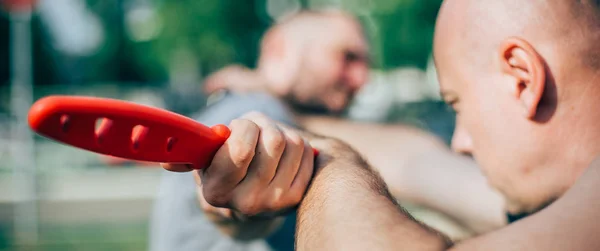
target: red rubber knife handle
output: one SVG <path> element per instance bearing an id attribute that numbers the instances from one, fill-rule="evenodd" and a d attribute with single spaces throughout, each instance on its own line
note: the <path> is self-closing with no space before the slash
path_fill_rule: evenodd
<path id="1" fill-rule="evenodd" d="M 37 133 L 48 138 L 73 146 L 97 153 L 128 159 L 153 162 L 191 164 L 196 169 L 204 168 L 209 164 L 216 152 L 230 135 L 230 129 L 223 125 L 217 125 L 211 128 L 186 117 L 168 111 L 118 100 L 102 98 L 69 96 L 51 96 L 38 100 L 31 108 L 28 116 L 30 128 Z"/>
<path id="2" fill-rule="evenodd" d="M 31 107 L 28 117 L 31 129 L 42 136 L 76 147 L 98 153 L 128 159 L 141 161 L 180 164 L 191 164 L 194 169 L 201 169 L 208 166 L 216 153 L 230 135 L 230 129 L 224 125 L 219 125 L 208 127 L 189 118 L 168 111 L 119 100 L 90 97 L 66 96 L 51 96 L 39 100 Z M 314 155 L 318 154 L 318 150 L 314 149 Z"/>

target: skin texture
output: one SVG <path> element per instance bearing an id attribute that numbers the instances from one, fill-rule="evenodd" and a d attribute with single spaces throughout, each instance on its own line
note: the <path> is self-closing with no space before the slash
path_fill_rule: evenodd
<path id="1" fill-rule="evenodd" d="M 282 223 L 282 215 L 298 205 L 303 196 L 312 175 L 314 157 L 310 145 L 306 143 L 295 133 L 269 120 L 258 118 L 254 114 L 234 121 L 229 126 L 233 132 L 206 170 L 195 172 L 200 206 L 223 233 L 240 240 L 250 240 L 266 237 Z M 224 88 L 240 91 L 264 91 L 295 105 L 318 107 L 334 113 L 344 109 L 356 90 L 366 82 L 367 62 L 367 45 L 360 26 L 354 18 L 337 11 L 305 12 L 288 17 L 270 29 L 264 37 L 257 69 L 252 70 L 236 65 L 225 68 L 209 77 L 204 86 L 204 91 L 211 93 Z M 165 170 L 177 172 L 191 172 L 187 165 L 164 165 Z"/>
<path id="2" fill-rule="evenodd" d="M 434 51 L 444 97 L 459 112 L 457 129 L 453 142 L 454 149 L 465 154 L 473 154 L 491 183 L 510 199 L 509 208 L 512 212 L 534 212 L 543 208 L 536 214 L 500 230 L 462 242 L 451 248 L 457 250 L 598 250 L 600 242 L 594 235 L 598 230 L 598 225 L 592 223 L 598 216 L 596 201 L 600 187 L 599 161 L 591 162 L 598 154 L 598 115 L 592 112 L 598 105 L 597 67 L 582 52 L 593 54 L 598 50 L 596 24 L 598 12 L 596 3 L 580 1 L 503 1 L 448 0 L 443 5 L 436 30 Z M 442 237 L 422 226 L 415 230 L 415 222 L 407 219 L 407 214 L 391 210 L 395 207 L 376 187 L 367 182 L 377 180 L 377 174 L 363 172 L 370 167 L 365 163 L 340 160 L 317 166 L 317 174 L 300 206 L 297 242 L 299 250 L 319 250 L 323 248 L 342 248 L 346 250 L 360 250 L 366 245 L 381 250 L 444 250 L 452 247 Z M 552 16 L 556 22 L 539 22 L 542 17 Z M 344 180 L 352 180 L 352 185 L 339 189 Z M 562 30 L 568 26 L 577 28 L 570 30 Z M 349 226 L 358 225 L 349 232 Z M 371 209 L 370 205 L 377 205 L 377 209 Z"/>
<path id="3" fill-rule="evenodd" d="M 474 156 L 490 183 L 508 198 L 510 212 L 536 212 L 558 198 L 556 202 L 531 217 L 505 228 L 460 243 L 453 248 L 460 250 L 521 250 L 596 250 L 600 244 L 597 238 L 589 238 L 598 228 L 591 221 L 597 217 L 595 190 L 599 189 L 598 164 L 590 164 L 600 151 L 598 114 L 592 113 L 598 105 L 600 92 L 596 78 L 598 70 L 587 55 L 597 52 L 596 10 L 591 2 L 573 1 L 504 1 L 448 0 L 443 5 L 436 30 L 434 54 L 444 97 L 459 113 L 453 147 L 456 151 Z M 302 136 L 321 152 L 313 169 L 314 177 L 299 207 L 297 243 L 298 250 L 363 250 L 370 247 L 379 250 L 445 250 L 453 246 L 445 237 L 414 220 L 395 203 L 379 173 L 351 147 L 339 141 L 290 130 L 283 135 Z M 266 166 L 279 165 L 276 169 L 285 168 L 286 162 L 273 160 L 274 156 L 260 155 L 249 161 L 247 151 L 229 151 L 219 163 L 233 163 L 233 167 L 222 166 L 226 170 L 246 170 L 257 159 Z M 277 211 L 265 206 L 266 201 L 248 203 L 260 209 L 223 198 L 245 198 L 233 191 L 218 194 L 219 201 L 212 203 L 248 209 L 251 215 Z M 232 139 L 232 145 L 240 143 L 253 130 L 263 130 L 266 118 L 251 117 L 234 129 L 242 132 Z M 221 178 L 237 180 L 239 173 L 232 172 Z M 296 156 L 301 148 L 291 147 L 288 154 Z M 538 21 L 549 15 L 554 18 L 554 22 Z M 264 193 L 245 190 L 251 197 Z"/>
<path id="4" fill-rule="evenodd" d="M 264 35 L 257 69 L 253 71 L 240 66 L 234 66 L 228 67 L 208 78 L 204 86 L 204 92 L 211 93 L 220 89 L 228 89 L 237 91 L 258 90 L 266 91 L 297 105 L 321 108 L 333 112 L 340 112 L 346 107 L 356 91 L 366 83 L 368 75 L 368 46 L 360 24 L 352 17 L 338 11 L 324 11 L 322 12 L 303 12 L 284 19 L 272 28 Z"/>
<path id="5" fill-rule="evenodd" d="M 586 4 L 575 1 L 538 1 L 525 2 L 519 1 L 505 1 L 492 3 L 488 1 L 448 1 L 445 5 L 436 30 L 435 55 L 443 96 L 457 111 L 457 126 L 453 141 L 453 148 L 459 152 L 473 155 L 492 186 L 496 188 L 507 198 L 509 211 L 513 213 L 534 212 L 559 197 L 570 187 L 600 151 L 597 141 L 600 131 L 598 125 L 599 115 L 588 112 L 599 105 L 600 88 L 596 80 L 598 73 L 594 65 L 589 65 L 584 53 L 598 51 L 597 37 L 598 33 Z M 546 16 L 553 16 L 553 20 L 539 20 Z M 486 8 L 499 10 L 489 14 Z M 472 17 L 481 17 L 475 22 Z M 534 14 L 521 15 L 525 12 Z"/>
<path id="6" fill-rule="evenodd" d="M 303 117 L 300 121 L 304 128 L 313 132 L 342 140 L 358 151 L 381 176 L 388 187 L 393 197 L 403 202 L 409 202 L 436 210 L 450 217 L 457 223 L 475 233 L 485 233 L 499 228 L 507 224 L 504 200 L 500 194 L 491 188 L 473 160 L 468 157 L 455 154 L 437 137 L 415 128 L 397 124 L 375 124 L 363 122 L 351 121 L 322 116 Z"/>
<path id="7" fill-rule="evenodd" d="M 488 183 L 472 161 L 467 158 L 454 155 L 436 138 L 423 132 L 402 125 L 392 126 L 385 126 L 374 124 L 360 124 L 345 120 L 316 116 L 298 116 L 299 122 L 306 129 L 344 140 L 361 152 L 383 176 L 395 198 L 413 202 L 439 211 L 453 218 L 458 223 L 476 233 L 483 233 L 504 226 L 506 222 L 503 198 L 487 184 Z M 284 98 L 296 105 L 299 101 L 303 106 L 324 104 L 318 99 L 322 99 L 336 103 L 328 105 L 331 112 L 340 111 L 339 104 L 345 104 L 351 99 L 355 89 L 364 84 L 366 72 L 366 47 L 358 29 L 354 29 L 356 22 L 344 14 L 334 13 L 330 16 L 316 17 L 314 13 L 306 13 L 284 21 L 265 36 L 258 70 L 252 70 L 236 65 L 228 67 L 210 76 L 205 82 L 204 91 L 210 93 L 223 89 L 239 92 L 265 91 Z M 333 37 L 330 29 L 324 35 L 322 29 L 334 26 L 339 27 Z M 216 213 L 228 211 L 215 208 L 212 212 Z M 308 94 L 313 98 L 299 98 Z M 312 36 L 321 38 L 314 42 Z M 303 54 L 296 48 L 302 48 Z M 334 100 L 345 100 L 340 103 Z M 296 71 L 304 73 L 298 75 Z"/>

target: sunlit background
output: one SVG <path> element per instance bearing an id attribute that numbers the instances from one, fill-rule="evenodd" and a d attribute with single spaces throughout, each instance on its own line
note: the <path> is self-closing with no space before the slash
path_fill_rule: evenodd
<path id="1" fill-rule="evenodd" d="M 204 108 L 207 99 L 200 90 L 204 77 L 222 67 L 235 62 L 253 68 L 257 57 L 259 40 L 265 30 L 280 16 L 305 8 L 338 7 L 357 15 L 367 30 L 371 44 L 373 63 L 370 85 L 362 91 L 346 115 L 351 119 L 381 122 L 405 122 L 433 131 L 448 141 L 453 127 L 453 116 L 439 100 L 435 72 L 431 59 L 432 38 L 435 19 L 441 0 L 37 0 L 31 12 L 26 7 L 30 0 L 0 0 L 3 8 L 0 15 L 0 250 L 147 250 L 148 220 L 160 173 L 157 166 L 134 166 L 108 165 L 100 156 L 55 143 L 33 135 L 26 125 L 26 114 L 33 101 L 50 94 L 70 94 L 117 98 L 164 108 L 187 116 Z"/>

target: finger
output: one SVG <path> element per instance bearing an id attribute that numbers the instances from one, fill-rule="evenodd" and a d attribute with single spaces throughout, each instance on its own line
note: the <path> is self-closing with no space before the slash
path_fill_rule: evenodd
<path id="1" fill-rule="evenodd" d="M 256 111 L 252 111 L 247 113 L 242 116 L 242 119 L 246 119 L 251 121 L 255 123 L 260 127 L 264 127 L 271 124 L 275 124 L 275 122 L 271 119 L 265 115 L 261 113 Z"/>
<path id="2" fill-rule="evenodd" d="M 274 178 L 279 160 L 284 152 L 285 146 L 285 137 L 283 133 L 271 119 L 260 113 L 256 112 L 250 112 L 243 117 L 254 122 L 261 130 L 257 146 L 255 157 L 252 161 L 248 170 L 248 174 L 243 182 L 248 186 L 253 188 L 266 187 L 271 181 Z"/>
<path id="3" fill-rule="evenodd" d="M 271 185 L 276 191 L 276 195 L 277 199 L 290 188 L 292 183 L 295 178 L 301 164 L 305 147 L 305 140 L 292 130 L 284 129 L 283 128 L 286 140 L 285 149 L 281 158 L 276 172 L 275 177 L 271 183 Z"/>
<path id="4" fill-rule="evenodd" d="M 204 92 L 209 94 L 214 92 L 218 90 L 225 89 L 227 88 L 227 83 L 222 77 L 218 76 L 211 76 L 206 80 L 204 84 L 203 89 Z"/>
<path id="5" fill-rule="evenodd" d="M 229 86 L 228 79 L 231 78 L 230 76 L 241 70 L 238 66 L 229 66 L 217 72 L 212 74 L 206 78 L 203 84 L 203 88 L 206 93 L 211 93 L 221 89 L 225 89 Z"/>
<path id="6" fill-rule="evenodd" d="M 245 177 L 250 163 L 253 159 L 260 131 L 256 124 L 248 120 L 240 119 L 232 121 L 230 125 L 231 135 L 220 149 L 218 150 L 209 167 L 199 172 L 200 178 L 203 185 L 204 197 L 211 205 L 218 206 L 226 206 L 231 192 Z"/>
<path id="7" fill-rule="evenodd" d="M 312 150 L 312 146 L 307 142 L 305 142 L 304 147 L 304 151 L 302 156 L 302 160 L 297 174 L 292 183 L 289 192 L 288 190 L 289 195 L 288 197 L 291 201 L 290 203 L 293 205 L 297 204 L 303 197 L 309 184 L 312 179 L 314 170 L 315 156 Z"/>
<path id="8" fill-rule="evenodd" d="M 201 187 L 197 187 L 197 196 L 199 203 L 200 207 L 208 217 L 210 217 L 214 220 L 218 221 L 223 219 L 223 218 L 227 219 L 231 218 L 231 209 L 225 208 L 216 207 L 210 204 L 205 200 L 202 189 Z"/>
<path id="9" fill-rule="evenodd" d="M 188 172 L 193 170 L 193 168 L 191 165 L 185 164 L 175 164 L 161 163 L 162 168 L 163 168 L 168 171 L 175 172 Z"/>
<path id="10" fill-rule="evenodd" d="M 286 147 L 286 138 L 284 134 L 280 129 L 273 125 L 268 125 L 264 128 L 263 126 L 257 147 L 257 152 L 252 162 L 251 162 L 245 182 L 253 183 L 253 185 L 259 185 L 262 187 L 267 187 L 274 177 L 278 168 L 278 164 Z"/>
<path id="11" fill-rule="evenodd" d="M 280 158 L 285 148 L 285 138 L 282 132 L 277 128 L 273 122 L 264 115 L 255 112 L 248 114 L 244 117 L 253 121 L 260 127 L 262 127 L 261 133 L 255 157 L 251 163 L 246 176 L 239 186 L 235 189 L 233 197 L 233 202 L 236 209 L 243 213 L 255 213 L 260 207 L 267 189 L 276 172 L 277 166 Z"/>
<path id="12" fill-rule="evenodd" d="M 200 186 L 201 188 L 202 184 L 201 174 L 203 171 L 201 170 L 195 170 L 193 173 L 194 178 L 195 182 L 199 188 Z"/>
<path id="13" fill-rule="evenodd" d="M 243 118 L 248 119 L 256 123 L 261 129 L 255 156 L 251 163 L 246 176 L 242 182 L 233 190 L 232 205 L 236 210 L 245 215 L 252 215 L 264 211 L 264 196 L 268 194 L 267 188 L 274 177 L 277 169 L 279 161 L 285 149 L 285 137 L 282 131 L 277 127 L 273 121 L 259 113 L 253 112 L 245 115 Z"/>

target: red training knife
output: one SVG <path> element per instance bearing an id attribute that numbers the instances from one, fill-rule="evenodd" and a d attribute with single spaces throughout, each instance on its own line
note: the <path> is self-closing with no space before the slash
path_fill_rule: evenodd
<path id="1" fill-rule="evenodd" d="M 217 151 L 230 135 L 230 129 L 223 125 L 208 127 L 189 118 L 168 111 L 124 101 L 103 98 L 68 96 L 51 96 L 38 100 L 31 108 L 28 116 L 30 128 L 37 133 L 48 138 L 73 146 L 97 153 L 133 160 L 153 162 L 190 164 L 196 169 L 207 167 Z"/>
<path id="2" fill-rule="evenodd" d="M 194 169 L 201 169 L 208 166 L 216 153 L 230 135 L 230 129 L 224 125 L 209 127 L 184 116 L 164 110 L 124 101 L 104 98 L 72 96 L 50 96 L 38 100 L 31 108 L 28 115 L 29 124 L 33 131 L 48 138 L 79 148 L 98 153 L 126 159 L 141 161 L 178 164 L 191 164 Z M 319 152 L 314 150 L 315 156 Z"/>

